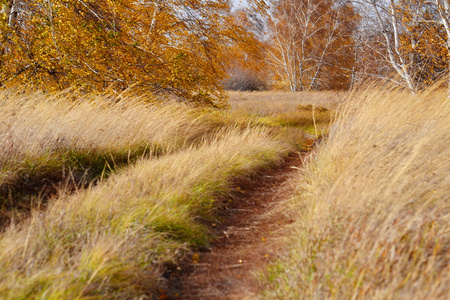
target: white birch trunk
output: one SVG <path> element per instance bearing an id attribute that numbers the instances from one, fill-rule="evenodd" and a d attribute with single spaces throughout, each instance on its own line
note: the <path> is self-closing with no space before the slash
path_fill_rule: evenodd
<path id="1" fill-rule="evenodd" d="M 447 98 L 450 99 L 450 0 L 435 0 L 435 3 L 437 7 L 440 17 L 441 17 L 441 21 L 445 29 L 447 36 L 446 45 L 449 57 L 448 62 L 449 73 L 448 76 L 448 81 Z"/>
<path id="2" fill-rule="evenodd" d="M 389 64 L 392 66 L 397 73 L 404 81 L 409 90 L 415 93 L 417 89 L 415 85 L 411 75 L 408 70 L 408 67 L 400 51 L 400 46 L 399 27 L 398 29 L 399 22 L 395 10 L 395 5 L 393 0 L 390 0 L 390 8 L 389 15 L 391 24 L 393 28 L 393 35 L 394 43 L 391 42 L 391 38 L 389 34 L 385 28 L 383 20 L 380 12 L 378 7 L 377 0 L 372 0 L 371 4 L 374 10 L 378 24 L 378 26 L 382 29 L 382 33 L 385 40 L 385 46 L 387 51 Z"/>
<path id="3" fill-rule="evenodd" d="M 18 24 L 17 23 L 17 18 L 19 13 L 20 5 L 22 4 L 22 0 L 14 0 L 9 2 L 12 2 L 11 9 L 9 16 L 9 19 L 8 24 L 11 28 L 16 29 Z"/>
<path id="4" fill-rule="evenodd" d="M 6 14 L 8 22 L 8 26 L 13 29 L 16 29 L 18 25 L 17 20 L 20 8 L 23 3 L 23 0 L 9 0 L 4 4 L 2 8 L 1 13 Z"/>

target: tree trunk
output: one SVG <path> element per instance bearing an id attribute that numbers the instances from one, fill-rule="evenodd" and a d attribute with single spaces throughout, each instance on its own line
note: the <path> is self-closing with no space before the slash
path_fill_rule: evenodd
<path id="1" fill-rule="evenodd" d="M 448 79 L 447 98 L 450 99 L 450 1 L 448 0 L 435 0 L 435 3 L 437 7 L 439 14 L 441 18 L 441 21 L 445 29 L 447 36 L 446 46 L 447 48 L 449 58 L 448 61 Z"/>
<path id="2" fill-rule="evenodd" d="M 18 25 L 17 20 L 20 8 L 20 7 L 23 3 L 23 0 L 9 0 L 4 4 L 2 8 L 1 13 L 6 14 L 8 22 L 8 26 L 13 29 L 16 29 Z"/>
<path id="3" fill-rule="evenodd" d="M 371 4 L 374 10 L 376 18 L 378 25 L 382 31 L 382 34 L 385 40 L 385 45 L 388 56 L 387 60 L 397 73 L 404 81 L 407 87 L 410 91 L 414 93 L 417 89 L 412 77 L 408 70 L 408 67 L 406 62 L 400 51 L 400 37 L 399 35 L 400 31 L 398 27 L 399 25 L 399 21 L 396 14 L 394 1 L 390 0 L 389 12 L 385 12 L 389 15 L 390 20 L 393 30 L 393 36 L 394 42 L 391 41 L 391 37 L 388 32 L 385 25 L 380 13 L 377 0 L 371 0 Z"/>

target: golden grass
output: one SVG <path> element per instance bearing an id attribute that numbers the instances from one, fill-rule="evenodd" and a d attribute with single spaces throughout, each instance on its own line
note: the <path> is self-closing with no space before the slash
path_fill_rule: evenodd
<path id="1" fill-rule="evenodd" d="M 342 101 L 346 94 L 345 92 L 330 91 L 318 92 L 290 92 L 274 91 L 250 92 L 228 91 L 229 99 L 229 103 L 232 109 L 236 111 L 241 111 L 262 116 L 267 116 L 286 113 L 290 113 L 297 110 L 300 107 L 311 105 L 331 109 L 335 108 L 336 104 Z"/>
<path id="2" fill-rule="evenodd" d="M 333 119 L 334 111 L 337 104 L 342 101 L 346 94 L 343 92 L 330 91 L 324 92 L 300 92 L 296 93 L 288 92 L 271 91 L 259 92 L 245 92 L 229 91 L 228 93 L 230 98 L 229 103 L 234 116 L 243 115 L 247 120 L 251 119 L 254 123 L 276 128 L 286 128 L 290 130 L 293 128 L 299 128 L 312 136 L 317 137 L 325 135 Z"/>
<path id="3" fill-rule="evenodd" d="M 157 105 L 147 103 L 141 99 L 130 98 L 119 101 L 105 95 L 87 95 L 76 98 L 68 91 L 57 94 L 46 94 L 39 92 L 28 92 L 8 90 L 1 90 L 0 95 L 0 173 L 0 225 L 14 218 L 20 218 L 21 212 L 27 211 L 42 200 L 37 198 L 45 197 L 54 192 L 56 186 L 70 180 L 77 184 L 84 181 L 89 182 L 116 171 L 120 167 L 133 162 L 144 155 L 170 153 L 206 139 L 208 134 L 227 124 L 214 124 L 204 119 L 202 115 L 194 116 L 194 109 L 176 105 Z M 27 209 L 16 212 L 17 207 Z"/>
<path id="4" fill-rule="evenodd" d="M 444 93 L 432 91 L 415 96 L 405 92 L 391 91 L 367 90 L 355 94 L 341 107 L 338 120 L 331 129 L 329 139 L 319 147 L 317 154 L 311 158 L 301 182 L 300 196 L 293 200 L 293 207 L 298 213 L 298 220 L 293 227 L 288 244 L 289 251 L 283 253 L 279 263 L 272 265 L 265 279 L 269 284 L 264 297 L 280 299 L 446 299 L 450 293 L 450 177 L 450 104 Z"/>
<path id="5" fill-rule="evenodd" d="M 195 122 L 189 116 L 189 110 L 181 107 L 169 106 L 158 107 L 154 105 L 149 105 L 135 99 L 128 99 L 124 101 L 113 101 L 105 96 L 70 101 L 68 95 L 33 93 L 15 93 L 11 91 L 0 91 L 0 100 L 3 104 L 0 108 L 0 144 L 1 148 L 0 159 L 0 167 L 3 168 L 13 161 L 21 161 L 27 158 L 48 157 L 63 149 L 90 151 L 118 151 L 138 146 L 153 144 L 166 150 L 176 148 L 185 143 L 187 136 L 192 138 L 205 130 L 200 122 Z"/>
<path id="6" fill-rule="evenodd" d="M 334 93 L 304 93 L 302 97 L 308 98 L 307 102 L 294 100 L 293 93 L 265 92 L 256 93 L 230 92 L 232 108 L 231 112 L 187 108 L 179 105 L 164 105 L 160 106 L 146 103 L 140 99 L 129 99 L 118 101 L 105 95 L 79 97 L 72 101 L 69 90 L 59 94 L 46 94 L 38 92 L 28 92 L 9 90 L 1 90 L 0 95 L 0 151 L 1 184 L 13 181 L 18 172 L 32 168 L 36 171 L 41 167 L 56 163 L 54 158 L 69 150 L 74 155 L 80 153 L 91 156 L 96 153 L 104 155 L 124 154 L 131 155 L 133 151 L 170 152 L 189 145 L 194 141 L 204 139 L 206 133 L 230 124 L 239 124 L 244 127 L 251 123 L 255 125 L 284 126 L 303 126 L 312 124 L 312 112 L 299 104 L 314 104 L 329 103 L 328 98 L 339 99 L 341 95 Z M 271 111 L 267 118 L 248 118 L 257 109 L 270 110 L 279 104 L 285 107 L 278 112 Z M 329 115 L 322 115 L 320 110 L 316 114 L 317 122 L 329 123 Z M 241 103 L 245 103 L 246 110 L 240 109 Z M 247 98 L 251 100 L 249 104 Z"/>
<path id="7" fill-rule="evenodd" d="M 320 98 L 328 97 L 326 93 L 311 94 L 308 101 L 262 98 L 259 103 L 253 98 L 243 106 L 236 106 L 229 110 L 197 109 L 176 105 L 156 105 L 137 99 L 114 100 L 109 97 L 88 95 L 76 99 L 67 92 L 60 94 L 23 93 L 10 91 L 0 91 L 0 100 L 4 104 L 0 109 L 0 189 L 2 193 L 17 183 L 17 194 L 8 193 L 8 201 L 22 201 L 20 193 L 33 181 L 61 179 L 59 174 L 87 175 L 90 186 L 70 193 L 61 186 L 45 208 L 32 209 L 22 221 L 4 228 L 0 236 L 0 299 L 56 299 L 101 298 L 116 299 L 165 296 L 166 279 L 162 275 L 193 249 L 207 245 L 212 237 L 210 223 L 218 223 L 216 210 L 222 206 L 237 179 L 278 163 L 294 147 L 302 147 L 304 129 L 315 131 L 314 120 L 320 131 L 331 121 L 331 111 L 319 109 Z M 39 197 L 39 185 L 29 193 L 34 197 Z M 308 107 L 312 103 L 316 108 Z"/>
<path id="8" fill-rule="evenodd" d="M 230 191 L 231 181 L 240 176 L 245 176 L 276 163 L 289 151 L 289 146 L 275 140 L 264 130 L 256 128 L 243 131 L 233 128 L 220 131 L 213 141 L 172 154 L 142 160 L 95 186 L 70 196 L 64 196 L 54 201 L 44 213 L 36 211 L 30 219 L 22 225 L 9 228 L 0 238 L 0 298 L 5 299 L 43 299 L 112 298 L 138 298 L 144 295 L 157 295 L 157 288 L 163 286 L 164 263 L 176 261 L 188 247 L 207 245 L 210 235 L 207 223 L 217 221 L 215 211 L 221 204 L 216 201 Z"/>
<path id="9" fill-rule="evenodd" d="M 179 105 L 159 105 L 146 103 L 140 99 L 116 101 L 106 96 L 91 96 L 75 99 L 67 92 L 60 94 L 23 93 L 10 91 L 1 91 L 0 126 L 0 186 L 2 193 L 16 184 L 17 194 L 6 193 L 13 204 L 2 209 L 11 209 L 15 201 L 23 201 L 20 194 L 33 179 L 38 188 L 30 191 L 31 196 L 39 197 L 39 183 L 44 179 L 53 180 L 69 170 L 90 172 L 88 180 L 97 179 L 96 183 L 74 192 L 65 192 L 63 185 L 44 208 L 34 208 L 22 221 L 3 228 L 0 238 L 0 299 L 35 299 L 122 298 L 159 297 L 166 282 L 163 275 L 169 265 L 175 265 L 192 249 L 208 245 L 212 237 L 210 224 L 219 222 L 217 211 L 223 204 L 237 179 L 278 163 L 297 144 L 303 140 L 303 132 L 297 128 L 284 127 L 277 130 L 277 124 L 269 124 L 232 111 L 187 108 Z M 103 176 L 106 168 L 113 169 L 109 177 Z"/>

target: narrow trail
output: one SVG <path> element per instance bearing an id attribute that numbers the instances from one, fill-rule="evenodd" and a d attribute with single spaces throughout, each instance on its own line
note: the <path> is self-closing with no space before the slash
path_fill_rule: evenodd
<path id="1" fill-rule="evenodd" d="M 224 221 L 216 230 L 217 240 L 209 251 L 195 253 L 189 267 L 191 271 L 180 278 L 178 292 L 174 295 L 173 299 L 253 299 L 258 298 L 258 292 L 261 288 L 258 283 L 256 273 L 263 267 L 277 258 L 282 243 L 276 242 L 284 236 L 282 232 L 286 224 L 291 224 L 293 220 L 288 213 L 279 210 L 279 204 L 290 199 L 295 191 L 295 178 L 302 164 L 301 153 L 293 153 L 280 167 L 260 175 L 239 186 L 241 190 L 234 202 L 233 206 L 228 208 Z"/>

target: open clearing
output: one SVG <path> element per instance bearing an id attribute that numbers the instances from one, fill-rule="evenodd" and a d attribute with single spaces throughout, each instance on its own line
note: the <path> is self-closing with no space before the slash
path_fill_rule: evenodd
<path id="1" fill-rule="evenodd" d="M 442 91 L 433 90 L 415 95 L 398 90 L 369 89 L 346 95 L 350 101 L 341 102 L 343 95 L 325 93 L 309 94 L 285 101 L 278 93 L 233 93 L 230 102 L 232 109 L 194 108 L 176 104 L 155 104 L 139 100 L 113 101 L 107 97 L 74 100 L 65 94 L 51 95 L 4 92 L 0 127 L 1 165 L 0 190 L 2 231 L 0 235 L 0 298 L 5 299 L 166 299 L 365 299 L 369 298 L 446 299 L 450 288 L 449 181 L 450 104 Z M 316 106 L 313 96 L 334 99 L 325 108 Z M 316 137 L 325 134 L 321 143 L 305 158 Z M 50 184 L 54 192 L 44 193 Z M 70 187 L 71 180 L 78 188 Z"/>
<path id="2" fill-rule="evenodd" d="M 0 236 L 0 297 L 7 299 L 53 298 L 59 299 L 108 298 L 114 299 L 167 296 L 174 283 L 168 275 L 177 266 L 183 267 L 186 259 L 196 260 L 200 252 L 225 233 L 234 235 L 231 225 L 243 215 L 230 218 L 223 213 L 233 211 L 226 200 L 232 195 L 235 202 L 244 201 L 245 191 L 254 185 L 249 180 L 276 168 L 293 152 L 306 150 L 305 132 L 322 132 L 330 122 L 331 113 L 326 108 L 315 112 L 313 106 L 295 104 L 284 111 L 271 111 L 273 101 L 264 103 L 264 114 L 245 110 L 222 110 L 207 108 L 193 108 L 177 104 L 155 104 L 136 99 L 113 101 L 107 96 L 74 99 L 70 94 L 17 93 L 5 90 L 0 96 L 5 104 L 1 109 L 0 139 L 3 150 L 0 160 L 2 171 L 0 179 L 2 228 Z M 274 178 L 263 179 L 266 188 Z M 244 206 L 233 208 L 238 211 L 251 209 Z M 267 240 L 271 234 L 260 231 Z"/>

